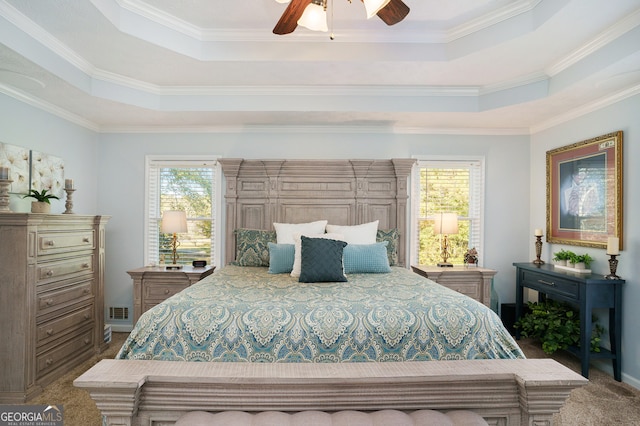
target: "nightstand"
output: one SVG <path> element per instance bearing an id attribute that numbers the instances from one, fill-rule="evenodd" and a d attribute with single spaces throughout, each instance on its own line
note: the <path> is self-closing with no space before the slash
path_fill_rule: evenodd
<path id="1" fill-rule="evenodd" d="M 133 324 L 135 325 L 142 313 L 156 305 L 214 272 L 216 266 L 208 266 L 196 268 L 192 266 L 185 265 L 182 269 L 176 270 L 167 270 L 163 266 L 149 267 L 143 267 L 127 271 L 133 280 L 133 293 L 134 311 Z"/>
<path id="2" fill-rule="evenodd" d="M 412 265 L 413 271 L 446 287 L 468 296 L 491 308 L 491 290 L 493 278 L 498 271 L 479 267 L 470 267 L 458 265 L 451 267 L 442 267 L 426 265 Z"/>

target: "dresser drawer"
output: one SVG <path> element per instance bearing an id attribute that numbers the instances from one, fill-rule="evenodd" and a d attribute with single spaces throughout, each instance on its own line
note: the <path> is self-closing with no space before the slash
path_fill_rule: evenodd
<path id="1" fill-rule="evenodd" d="M 68 363 L 74 363 L 74 360 L 82 358 L 82 355 L 93 352 L 94 334 L 93 328 L 89 328 L 75 337 L 36 356 L 36 377 L 39 379 Z"/>
<path id="2" fill-rule="evenodd" d="M 93 255 L 84 256 L 53 262 L 38 264 L 36 274 L 39 282 L 50 280 L 62 279 L 84 273 L 93 273 Z"/>
<path id="3" fill-rule="evenodd" d="M 84 231 L 58 233 L 42 233 L 38 235 L 38 240 L 37 251 L 38 256 L 60 253 L 66 253 L 71 251 L 90 250 L 94 248 L 94 232 L 91 230 L 86 230 Z"/>
<path id="4" fill-rule="evenodd" d="M 168 298 L 178 293 L 189 286 L 188 282 L 184 284 L 153 284 L 143 283 L 144 300 L 158 303 L 157 302 L 163 301 Z"/>
<path id="5" fill-rule="evenodd" d="M 579 286 L 578 282 L 546 274 L 523 270 L 522 273 L 522 278 L 523 282 L 527 287 L 538 290 L 550 295 L 558 295 L 574 299 L 579 299 Z"/>
<path id="6" fill-rule="evenodd" d="M 50 311 L 59 309 L 71 303 L 75 303 L 85 298 L 89 298 L 93 297 L 93 279 L 77 282 L 69 282 L 62 286 L 54 287 L 50 290 L 41 292 L 37 294 L 37 316 Z"/>
<path id="7" fill-rule="evenodd" d="M 94 314 L 94 305 L 91 304 L 82 308 L 45 322 L 37 326 L 36 346 L 40 346 L 50 342 L 74 330 L 90 324 L 93 320 Z"/>

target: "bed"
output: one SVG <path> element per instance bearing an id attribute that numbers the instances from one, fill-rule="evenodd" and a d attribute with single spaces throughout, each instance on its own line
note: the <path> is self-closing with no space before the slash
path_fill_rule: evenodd
<path id="1" fill-rule="evenodd" d="M 557 363 L 543 366 L 528 362 L 495 313 L 482 304 L 409 271 L 407 261 L 408 178 L 415 160 L 263 160 L 221 159 L 225 182 L 225 267 L 143 314 L 114 360 L 103 361 L 75 381 L 75 385 L 87 388 L 104 414 L 106 424 L 171 424 L 188 411 L 261 410 L 290 411 L 352 409 L 371 411 L 384 408 L 411 409 L 470 409 L 496 424 L 528 424 L 532 421 L 548 421 L 573 388 L 586 382 Z"/>

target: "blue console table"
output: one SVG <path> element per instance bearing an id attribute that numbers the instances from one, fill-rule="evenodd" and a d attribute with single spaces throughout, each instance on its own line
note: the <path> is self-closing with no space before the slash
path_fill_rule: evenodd
<path id="1" fill-rule="evenodd" d="M 621 381 L 621 319 L 622 285 L 625 280 L 610 280 L 601 275 L 593 274 L 583 274 L 560 270 L 548 264 L 538 265 L 531 263 L 513 263 L 517 270 L 516 309 L 516 321 L 523 314 L 523 288 L 528 288 L 539 291 L 539 301 L 546 295 L 555 300 L 568 302 L 574 305 L 579 309 L 581 334 L 580 339 L 580 347 L 569 350 L 581 359 L 581 374 L 588 379 L 590 358 L 610 358 L 612 361 L 615 380 Z M 592 329 L 592 311 L 598 308 L 609 309 L 609 333 L 611 351 L 601 348 L 601 352 L 590 352 L 590 344 Z M 520 332 L 516 328 L 516 339 L 520 339 Z"/>

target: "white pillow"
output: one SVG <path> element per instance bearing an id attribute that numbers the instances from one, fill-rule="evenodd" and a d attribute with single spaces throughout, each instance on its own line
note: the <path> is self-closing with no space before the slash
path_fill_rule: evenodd
<path id="1" fill-rule="evenodd" d="M 287 223 L 273 223 L 277 236 L 277 244 L 294 244 L 294 234 L 320 234 L 325 232 L 325 228 L 328 222 L 327 219 L 313 222 L 293 224 Z"/>
<path id="2" fill-rule="evenodd" d="M 371 244 L 375 244 L 378 229 L 379 219 L 373 222 L 352 226 L 326 225 L 326 231 L 330 233 L 339 233 L 344 235 L 344 241 L 350 244 L 356 244 L 360 245 Z"/>
<path id="3" fill-rule="evenodd" d="M 344 241 L 344 236 L 340 234 L 332 233 L 306 234 L 302 233 L 303 234 L 294 234 L 294 242 L 295 246 L 294 253 L 294 262 L 291 274 L 292 277 L 299 277 L 301 273 L 301 236 L 303 235 L 309 238 L 323 238 Z"/>

